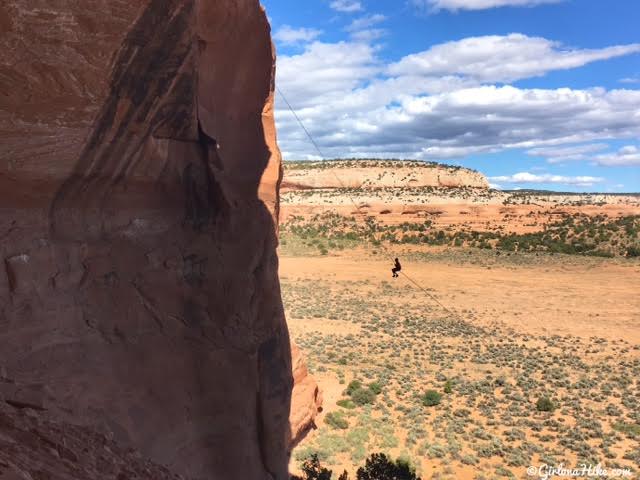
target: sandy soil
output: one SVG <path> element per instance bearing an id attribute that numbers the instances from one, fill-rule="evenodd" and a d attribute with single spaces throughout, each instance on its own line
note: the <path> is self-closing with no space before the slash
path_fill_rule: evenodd
<path id="1" fill-rule="evenodd" d="M 305 351 L 324 396 L 324 410 L 317 420 L 320 429 L 311 433 L 298 449 L 336 442 L 340 434 L 324 426 L 327 413 L 343 411 L 336 402 L 345 396 L 344 389 L 351 380 L 385 362 L 396 364 L 397 383 L 390 382 L 385 400 L 392 410 L 375 410 L 365 418 L 359 410 L 347 411 L 351 429 L 363 425 L 363 419 L 370 418 L 375 432 L 382 422 L 391 422 L 393 435 L 400 441 L 398 447 L 373 449 L 400 455 L 409 452 L 423 479 L 461 479 L 500 478 L 496 473 L 507 466 L 505 458 L 480 456 L 478 465 L 468 465 L 406 447 L 408 431 L 397 405 L 412 406 L 410 399 L 401 395 L 403 376 L 419 389 L 441 387 L 435 376 L 437 371 L 472 382 L 480 382 L 487 377 L 519 378 L 525 358 L 507 368 L 498 361 L 480 362 L 469 355 L 470 343 L 480 351 L 489 351 L 498 345 L 546 355 L 561 354 L 578 357 L 587 364 L 606 369 L 628 364 L 640 354 L 640 261 L 523 254 L 506 257 L 471 249 L 451 249 L 395 246 L 388 254 L 402 258 L 405 276 L 391 279 L 391 261 L 360 248 L 323 256 L 306 257 L 280 256 L 280 272 L 285 292 L 304 284 L 310 289 L 284 295 L 291 335 L 299 341 L 312 338 Z M 615 435 L 600 398 L 580 398 L 581 408 L 572 410 L 574 392 L 564 389 L 557 398 L 565 407 L 549 417 L 526 406 L 536 400 L 540 387 L 532 391 L 522 390 L 524 405 L 497 389 L 477 404 L 459 395 L 446 400 L 446 411 L 426 409 L 422 414 L 428 446 L 442 444 L 445 429 L 448 433 L 457 413 L 468 409 L 468 426 L 476 425 L 493 438 L 507 438 L 514 426 L 491 423 L 481 405 L 486 402 L 497 402 L 493 410 L 500 416 L 512 407 L 532 409 L 529 422 L 539 422 L 540 429 L 526 433 L 529 442 L 542 445 L 530 461 L 534 466 L 543 462 L 542 452 L 562 452 L 567 463 L 577 465 L 580 459 L 562 446 L 560 433 L 546 422 L 557 419 L 569 436 L 585 410 L 602 424 L 606 435 Z M 425 340 L 422 330 L 412 330 L 415 338 L 395 339 L 393 334 L 369 330 L 363 317 L 388 317 L 405 310 L 423 314 L 425 321 L 447 314 L 434 298 L 466 323 L 487 329 L 495 334 L 461 337 L 447 331 Z M 546 368 L 534 374 L 542 386 L 552 381 L 547 374 L 557 365 L 575 382 L 585 374 L 552 359 Z M 414 371 L 407 367 L 413 362 L 424 361 L 423 353 L 434 352 L 433 337 L 448 353 L 448 360 L 432 360 Z M 337 454 L 330 465 L 335 477 L 346 468 L 354 478 L 356 464 L 349 455 Z M 343 341 L 352 345 L 343 352 L 352 352 L 347 366 L 328 360 L 325 354 Z M 637 440 L 620 438 L 609 449 L 609 455 L 621 457 L 639 446 Z M 469 431 L 457 440 L 463 446 L 459 455 L 475 456 L 477 443 Z M 351 318 L 343 310 L 347 302 L 368 302 Z M 519 478 L 526 478 L 525 467 L 508 467 Z M 586 443 L 596 450 L 603 444 L 597 436 Z M 313 304 L 319 305 L 312 313 L 301 313 L 301 309 Z M 625 409 L 615 395 L 606 401 Z M 292 458 L 291 471 L 297 471 L 300 463 Z M 392 288 L 393 296 L 381 295 L 384 288 Z M 555 440 L 539 443 L 546 436 Z M 518 441 L 505 442 L 514 448 Z M 335 315 L 334 307 L 344 313 Z"/>
<path id="2" fill-rule="evenodd" d="M 554 335 L 596 336 L 613 339 L 624 339 L 635 344 L 640 344 L 640 268 L 637 262 L 619 263 L 601 261 L 581 264 L 530 266 L 515 267 L 507 265 L 499 266 L 458 265 L 436 262 L 404 263 L 404 273 L 430 292 L 447 307 L 463 316 L 465 311 L 475 310 L 478 314 L 475 321 L 485 325 L 498 321 L 526 333 Z M 309 258 L 281 258 L 280 270 L 282 275 L 291 278 L 332 278 L 336 280 L 390 280 L 390 262 L 386 259 L 372 259 L 362 256 L 346 255 Z M 417 294 L 422 293 L 404 276 L 394 280 Z M 312 323 L 302 328 L 314 328 Z"/>

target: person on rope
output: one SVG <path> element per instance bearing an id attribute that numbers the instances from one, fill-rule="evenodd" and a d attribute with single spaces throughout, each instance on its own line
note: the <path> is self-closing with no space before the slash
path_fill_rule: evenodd
<path id="1" fill-rule="evenodd" d="M 399 276 L 398 273 L 399 272 L 400 272 L 402 268 L 398 258 L 395 258 L 395 263 L 394 268 L 391 269 L 393 278 L 397 278 Z"/>

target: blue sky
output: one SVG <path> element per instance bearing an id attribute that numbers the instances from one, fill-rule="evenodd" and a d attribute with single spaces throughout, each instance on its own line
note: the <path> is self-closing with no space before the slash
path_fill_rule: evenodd
<path id="1" fill-rule="evenodd" d="M 262 0 L 271 22 L 278 55 L 277 84 L 317 142 L 325 158 L 350 157 L 412 158 L 469 166 L 486 174 L 495 187 L 548 189 L 570 191 L 640 192 L 640 3 L 636 0 L 423 0 Z M 316 159 L 319 155 L 279 95 L 276 101 L 276 119 L 280 146 L 286 159 Z"/>

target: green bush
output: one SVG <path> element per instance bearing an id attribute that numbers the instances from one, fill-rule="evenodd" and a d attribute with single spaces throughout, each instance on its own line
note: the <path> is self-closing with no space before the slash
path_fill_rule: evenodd
<path id="1" fill-rule="evenodd" d="M 347 395 L 352 396 L 353 392 L 362 388 L 362 383 L 358 380 L 352 380 L 347 387 L 346 392 Z"/>
<path id="2" fill-rule="evenodd" d="M 356 390 L 352 393 L 351 397 L 353 401 L 356 405 L 361 406 L 367 404 L 373 404 L 376 398 L 376 394 L 368 388 L 361 388 Z"/>
<path id="3" fill-rule="evenodd" d="M 422 401 L 425 406 L 435 406 L 441 404 L 442 394 L 434 390 L 429 390 L 425 392 L 422 398 Z"/>
<path id="4" fill-rule="evenodd" d="M 343 412 L 331 412 L 326 415 L 325 419 L 325 423 L 326 423 L 333 428 L 338 429 L 346 429 L 349 427 L 349 423 L 345 417 Z"/>
<path id="5" fill-rule="evenodd" d="M 556 409 L 556 405 L 555 404 L 550 398 L 546 397 L 541 397 L 537 400 L 536 404 L 536 408 L 538 411 L 545 412 L 550 412 Z"/>
<path id="6" fill-rule="evenodd" d="M 342 407 L 346 409 L 352 409 L 356 408 L 356 406 L 354 402 L 350 399 L 344 398 L 346 399 L 341 399 L 336 402 L 338 406 Z"/>
<path id="7" fill-rule="evenodd" d="M 382 385 L 379 383 L 381 382 L 374 382 L 370 384 L 369 384 L 368 388 L 375 394 L 377 395 L 381 393 L 382 391 Z"/>

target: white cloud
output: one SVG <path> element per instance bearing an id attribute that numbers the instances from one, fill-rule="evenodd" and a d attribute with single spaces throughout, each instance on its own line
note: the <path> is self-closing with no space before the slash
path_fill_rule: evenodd
<path id="1" fill-rule="evenodd" d="M 367 29 L 356 31 L 351 33 L 351 39 L 360 42 L 369 43 L 382 37 L 386 35 L 387 31 L 384 29 Z"/>
<path id="2" fill-rule="evenodd" d="M 554 70 L 565 70 L 583 66 L 589 63 L 640 52 L 640 44 L 634 44 L 615 46 L 599 49 L 565 49 L 557 42 L 538 37 L 531 37 L 521 34 L 514 33 L 504 36 L 490 36 L 472 37 L 437 45 L 425 51 L 407 56 L 389 67 L 390 75 L 405 75 L 428 76 L 456 75 L 472 79 L 480 83 L 495 82 L 509 82 L 543 75 Z"/>
<path id="3" fill-rule="evenodd" d="M 590 187 L 605 180 L 604 178 L 588 176 L 566 176 L 547 174 L 534 174 L 526 172 L 521 172 L 513 175 L 489 177 L 489 180 L 493 182 L 500 182 L 512 184 L 557 184 L 584 187 Z"/>
<path id="4" fill-rule="evenodd" d="M 594 157 L 595 162 L 599 165 L 606 166 L 640 166 L 640 148 L 630 145 L 620 149 L 616 152 L 599 155 Z"/>
<path id="5" fill-rule="evenodd" d="M 312 41 L 324 32 L 320 30 L 308 28 L 294 28 L 288 25 L 283 25 L 273 36 L 276 41 L 285 45 L 290 45 L 300 43 L 306 43 Z"/>
<path id="6" fill-rule="evenodd" d="M 529 7 L 544 4 L 558 3 L 564 0 L 411 0 L 414 5 L 418 7 L 428 8 L 434 11 L 438 11 L 444 9 L 452 11 L 465 10 L 481 10 L 500 7 Z"/>
<path id="7" fill-rule="evenodd" d="M 640 77 L 627 77 L 619 80 L 620 83 L 635 84 L 640 83 Z"/>
<path id="8" fill-rule="evenodd" d="M 352 94 L 369 79 L 376 76 L 380 70 L 379 62 L 376 57 L 374 47 L 365 43 L 355 43 L 341 42 L 333 44 L 314 42 L 306 47 L 303 53 L 296 55 L 279 57 L 277 68 L 278 82 L 279 86 L 297 109 L 314 109 L 314 112 L 308 111 L 302 113 L 309 114 L 317 113 L 325 108 L 338 101 L 347 94 Z"/>
<path id="9" fill-rule="evenodd" d="M 345 13 L 351 13 L 356 12 L 364 10 L 363 9 L 361 2 L 357 1 L 347 0 L 335 0 L 330 3 L 330 7 L 334 10 Z"/>
<path id="10" fill-rule="evenodd" d="M 510 86 L 487 85 L 471 75 L 458 74 L 448 67 L 424 74 L 402 69 L 395 71 L 381 60 L 378 47 L 367 40 L 352 40 L 335 43 L 314 42 L 306 45 L 302 54 L 278 57 L 277 84 L 286 96 L 327 157 L 352 156 L 400 157 L 426 159 L 451 159 L 512 149 L 537 149 L 537 153 L 550 158 L 595 154 L 593 145 L 583 152 L 574 150 L 587 143 L 595 145 L 604 140 L 640 137 L 640 90 L 570 89 L 527 89 Z M 280 143 L 288 159 L 299 158 L 316 153 L 306 135 L 282 101 L 277 100 L 277 120 Z M 531 55 L 509 48 L 510 55 L 502 55 L 502 64 L 509 65 Z M 541 152 L 542 147 L 565 150 Z M 457 60 L 462 66 L 465 60 L 461 57 Z"/>
<path id="11" fill-rule="evenodd" d="M 586 160 L 590 158 L 588 154 L 593 153 L 607 149 L 609 145 L 602 143 L 575 145 L 561 147 L 545 147 L 533 149 L 526 152 L 528 155 L 542 157 L 546 157 L 547 163 L 563 163 L 569 161 L 573 161 Z"/>
<path id="12" fill-rule="evenodd" d="M 356 19 L 352 21 L 350 25 L 346 29 L 347 31 L 352 32 L 367 29 L 385 21 L 387 17 L 381 14 L 371 14 Z"/>

